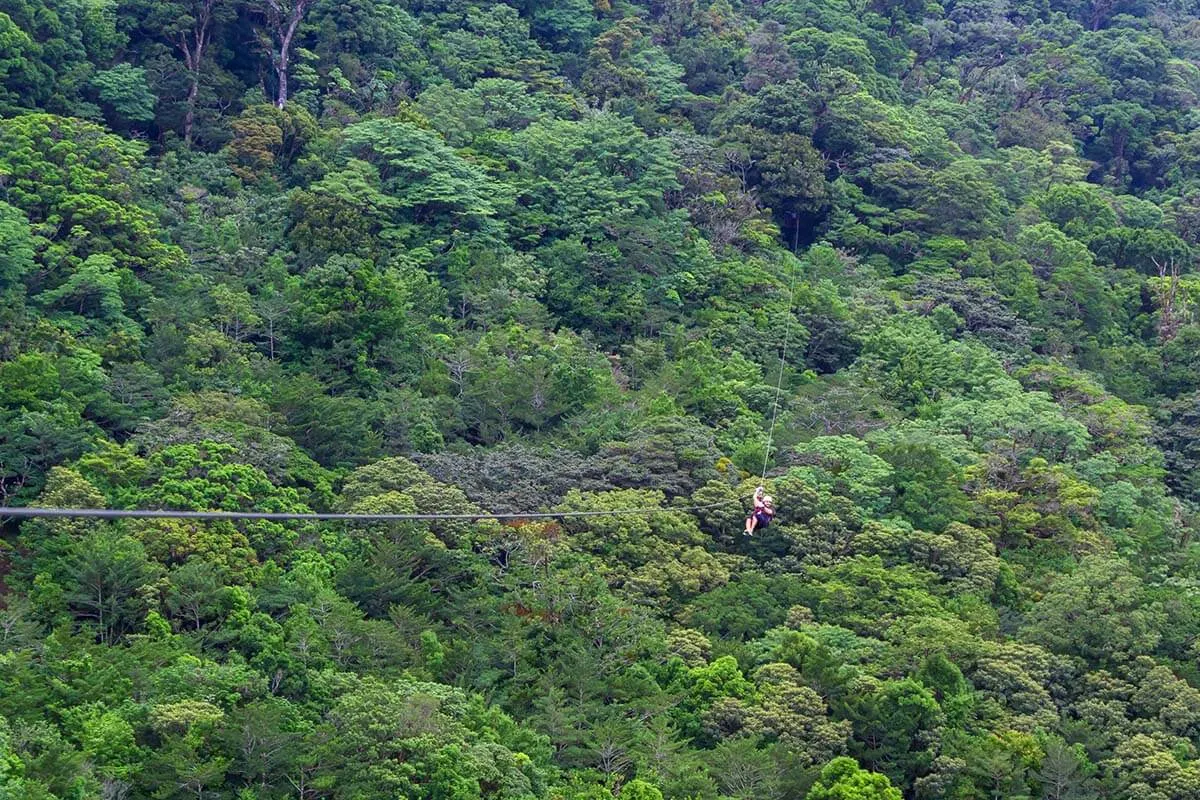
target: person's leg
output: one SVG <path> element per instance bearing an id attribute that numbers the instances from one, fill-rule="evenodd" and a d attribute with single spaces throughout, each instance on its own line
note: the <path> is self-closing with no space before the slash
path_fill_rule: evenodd
<path id="1" fill-rule="evenodd" d="M 752 536 L 756 527 L 757 520 L 756 515 L 752 515 L 747 518 L 745 531 L 747 535 Z"/>

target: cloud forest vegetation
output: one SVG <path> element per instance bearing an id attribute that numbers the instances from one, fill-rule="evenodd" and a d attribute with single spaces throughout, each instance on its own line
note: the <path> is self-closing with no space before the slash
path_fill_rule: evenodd
<path id="1" fill-rule="evenodd" d="M 36 800 L 724 800 L 1200 800 L 1200 5 L 1182 0 L 0 0 L 0 505 L 236 511 L 402 513 L 646 510 L 644 514 L 526 521 L 335 522 L 7 519 L 0 537 L 0 797 Z M 753 538 L 742 536 L 744 512 L 764 467 L 779 516 Z"/>

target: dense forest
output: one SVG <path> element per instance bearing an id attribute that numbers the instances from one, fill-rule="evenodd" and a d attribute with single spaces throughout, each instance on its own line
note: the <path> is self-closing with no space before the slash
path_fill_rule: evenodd
<path id="1" fill-rule="evenodd" d="M 645 509 L 645 514 L 520 521 L 342 522 L 6 519 L 0 538 L 0 799 L 444 800 L 1200 800 L 1200 138 L 1200 4 L 1179 0 L 0 0 L 0 505 L 284 512 L 450 513 Z M 776 521 L 752 538 L 742 535 L 746 498 L 761 481 L 779 503 Z"/>

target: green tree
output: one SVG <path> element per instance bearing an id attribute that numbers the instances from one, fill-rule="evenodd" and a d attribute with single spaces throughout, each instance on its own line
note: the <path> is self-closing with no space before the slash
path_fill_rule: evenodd
<path id="1" fill-rule="evenodd" d="M 774 134 L 754 128 L 740 126 L 731 130 L 724 138 L 728 143 L 746 152 L 750 166 L 747 177 L 748 183 L 759 189 L 763 203 L 772 209 L 782 229 L 789 230 L 792 249 L 796 251 L 801 240 L 809 238 L 811 229 L 820 221 L 828 197 L 821 155 L 806 136 L 793 133 Z"/>
<path id="2" fill-rule="evenodd" d="M 144 550 L 136 540 L 112 530 L 102 530 L 73 546 L 63 565 L 66 602 L 76 618 L 94 623 L 99 641 L 106 644 L 116 642 L 138 625 L 146 608 L 144 593 L 146 588 L 159 574 L 158 568 L 148 560 Z"/>
<path id="3" fill-rule="evenodd" d="M 478 167 L 453 152 L 436 134 L 400 120 L 372 120 L 350 126 L 342 133 L 342 149 L 345 154 L 373 165 L 378 171 L 381 190 L 417 224 L 438 226 L 446 230 L 448 218 L 453 218 L 454 226 L 468 225 L 478 230 L 495 211 L 495 202 L 502 191 Z"/>
<path id="4" fill-rule="evenodd" d="M 627 120 L 613 114 L 600 113 L 577 121 L 555 120 L 537 121 L 512 139 L 511 151 L 520 166 L 517 203 L 526 209 L 516 221 L 524 227 L 551 226 L 557 236 L 566 240 L 573 234 L 592 242 L 613 234 L 608 226 L 624 218 L 650 217 L 664 208 L 664 193 L 676 187 L 676 163 L 665 140 L 651 138 Z"/>
<path id="5" fill-rule="evenodd" d="M 144 69 L 123 62 L 110 69 L 97 72 L 91 79 L 92 86 L 115 120 L 126 124 L 151 122 L 155 116 L 154 109 L 156 98 L 148 86 Z"/>
<path id="6" fill-rule="evenodd" d="M 215 790 L 223 784 L 230 759 L 218 753 L 210 744 L 214 734 L 226 717 L 221 709 L 208 701 L 187 699 L 174 702 L 157 703 L 149 711 L 149 722 L 157 743 L 153 759 L 147 769 L 150 784 L 157 795 L 167 798 L 194 796 L 201 797 L 210 789 Z"/>
<path id="7" fill-rule="evenodd" d="M 863 762 L 895 779 L 899 785 L 908 786 L 932 766 L 937 731 L 945 721 L 940 706 L 927 688 L 912 678 L 886 682 L 874 693 L 862 699 L 853 711 L 856 747 L 854 751 Z"/>
<path id="8" fill-rule="evenodd" d="M 568 415 L 579 413 L 611 391 L 611 374 L 596 355 L 574 336 L 542 334 L 515 326 L 486 333 L 471 352 L 463 381 L 461 408 L 467 424 L 485 441 L 496 441 L 505 431 L 518 427 L 537 430 L 554 425 Z"/>
<path id="9" fill-rule="evenodd" d="M 18 26 L 7 13 L 0 12 L 0 87 L 0 102 L 6 111 L 16 110 L 21 104 L 20 93 L 10 88 L 27 83 L 32 66 L 30 58 L 34 49 L 34 44 L 28 33 Z"/>
<path id="10" fill-rule="evenodd" d="M 852 758 L 840 757 L 834 759 L 823 767 L 817 780 L 806 796 L 806 800 L 899 800 L 902 796 L 899 790 L 893 787 L 886 776 L 862 769 Z"/>
<path id="11" fill-rule="evenodd" d="M 892 444 L 880 451 L 880 455 L 891 465 L 894 491 L 891 507 L 900 512 L 917 527 L 933 531 L 942 531 L 952 522 L 963 520 L 967 513 L 967 498 L 961 487 L 964 479 L 963 468 L 948 457 L 936 445 L 915 443 Z"/>
<path id="12" fill-rule="evenodd" d="M 20 354 L 11 360 L 0 362 L 0 387 L 4 387 L 0 409 L 0 495 L 7 499 L 32 497 L 40 490 L 49 470 L 54 466 L 82 454 L 100 431 L 82 416 L 103 380 L 97 365 L 98 357 L 90 351 L 79 349 L 73 357 L 56 359 L 44 353 L 34 352 Z"/>
<path id="13" fill-rule="evenodd" d="M 1161 608 L 1155 603 L 1147 602 L 1142 582 L 1119 560 L 1091 558 L 1083 561 L 1074 573 L 1061 577 L 1031 612 L 1026 632 L 1031 639 L 1059 652 L 1079 656 L 1093 663 L 1118 663 L 1152 651 L 1159 640 L 1163 617 Z"/>
<path id="14" fill-rule="evenodd" d="M 137 204 L 136 181 L 145 146 L 116 136 L 95 124 L 33 112 L 0 121 L 0 175 L 6 176 L 6 201 L 25 212 L 34 226 L 36 250 L 57 281 L 69 276 L 72 269 L 93 253 L 111 255 L 119 265 L 139 272 L 165 268 L 173 264 L 179 253 L 163 242 L 152 214 Z"/>

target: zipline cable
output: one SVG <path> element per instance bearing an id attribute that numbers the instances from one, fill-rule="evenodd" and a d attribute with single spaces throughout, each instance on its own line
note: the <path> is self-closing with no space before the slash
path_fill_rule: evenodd
<path id="1" fill-rule="evenodd" d="M 771 421 L 764 456 L 761 479 L 764 483 L 770 457 L 773 438 L 773 433 L 776 423 L 779 407 L 779 401 L 789 341 L 797 273 L 796 265 L 798 261 L 793 252 L 790 273 L 790 277 L 783 343 L 779 363 Z"/>
<path id="2" fill-rule="evenodd" d="M 118 519 L 131 518 L 160 518 L 214 520 L 234 520 L 238 519 L 316 521 L 416 521 L 455 520 L 476 521 L 485 519 L 512 520 L 553 519 L 659 513 L 674 511 L 689 512 L 708 510 L 730 505 L 733 501 L 727 500 L 708 504 L 684 507 L 634 508 L 597 511 L 534 512 L 528 513 L 493 513 L 489 512 L 449 514 L 431 513 L 407 513 L 385 514 L 254 512 L 224 511 L 189 511 L 158 509 L 99 509 L 44 507 L 0 507 L 0 517 L 27 518 L 41 517 Z"/>

